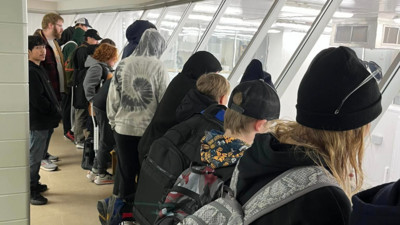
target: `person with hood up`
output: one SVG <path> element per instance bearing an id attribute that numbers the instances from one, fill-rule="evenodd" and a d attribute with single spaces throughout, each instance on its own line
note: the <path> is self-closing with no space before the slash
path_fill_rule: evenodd
<path id="1" fill-rule="evenodd" d="M 255 220 L 252 224 L 289 225 L 318 225 L 323 224 L 342 225 L 349 223 L 351 208 L 349 197 L 354 192 L 360 189 L 363 181 L 362 160 L 364 148 L 364 139 L 370 127 L 369 123 L 379 116 L 382 110 L 381 103 L 381 96 L 376 79 L 381 73 L 380 68 L 374 71 L 370 69 L 373 62 L 361 62 L 354 51 L 350 48 L 342 47 L 324 49 L 314 58 L 304 76 L 298 89 L 296 122 L 292 121 L 278 121 L 270 133 L 257 135 L 252 145 L 244 154 L 237 166 L 238 174 L 236 198 L 242 206 L 264 186 L 278 176 L 291 169 L 312 166 L 337 183 L 337 186 L 324 186 L 311 191 L 288 202 Z M 288 185 L 283 185 L 275 192 L 265 196 L 264 201 L 269 201 L 275 196 L 283 196 L 291 192 L 291 181 L 295 185 L 307 185 L 313 177 L 308 179 L 286 180 Z M 349 175 L 353 169 L 355 173 L 355 187 L 351 186 L 352 181 Z"/>
<path id="2" fill-rule="evenodd" d="M 142 137 L 138 147 L 139 151 L 139 160 L 141 164 L 146 154 L 148 154 L 151 144 L 157 139 L 164 135 L 167 130 L 177 124 L 178 122 L 176 118 L 176 110 L 179 105 L 186 94 L 190 89 L 195 88 L 197 79 L 202 75 L 208 73 L 216 73 L 222 70 L 220 62 L 211 53 L 204 51 L 198 51 L 191 56 L 185 64 L 181 72 L 175 77 L 171 81 L 155 113 L 153 118 Z"/>
<path id="3" fill-rule="evenodd" d="M 398 225 L 400 222 L 400 179 L 396 182 L 386 183 L 358 193 L 352 197 L 353 209 L 350 220 L 350 225 Z"/>
<path id="4" fill-rule="evenodd" d="M 261 79 L 263 80 L 269 85 L 275 89 L 275 87 L 271 79 L 271 75 L 263 70 L 261 61 L 257 60 L 258 59 L 253 59 L 246 68 L 241 80 L 240 83 L 248 81 Z"/>
<path id="5" fill-rule="evenodd" d="M 147 29 L 143 34 L 139 43 L 132 55 L 122 60 L 119 64 L 111 81 L 107 101 L 107 116 L 113 132 L 117 147 L 116 151 L 118 162 L 118 168 L 120 176 L 119 189 L 119 197 L 129 204 L 133 202 L 136 189 L 135 178 L 139 171 L 139 167 L 137 146 L 141 137 L 152 118 L 160 102 L 168 84 L 168 74 L 162 63 L 159 59 L 166 47 L 165 41 L 159 32 L 154 29 Z"/>
<path id="6" fill-rule="evenodd" d="M 139 42 L 144 31 L 151 28 L 156 29 L 156 26 L 150 22 L 146 20 L 137 20 L 134 22 L 127 28 L 126 33 L 126 37 L 128 41 L 128 43 L 125 47 L 123 51 L 122 59 L 126 58 L 126 57 L 130 56 L 135 49 Z"/>

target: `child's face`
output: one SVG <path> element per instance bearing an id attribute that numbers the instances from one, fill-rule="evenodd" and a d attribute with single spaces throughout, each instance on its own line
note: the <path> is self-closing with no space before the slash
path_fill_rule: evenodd
<path id="1" fill-rule="evenodd" d="M 45 59 L 46 54 L 46 50 L 45 45 L 39 45 L 34 47 L 33 48 L 33 49 L 28 51 L 28 53 L 29 59 L 30 59 L 34 61 L 44 61 Z"/>

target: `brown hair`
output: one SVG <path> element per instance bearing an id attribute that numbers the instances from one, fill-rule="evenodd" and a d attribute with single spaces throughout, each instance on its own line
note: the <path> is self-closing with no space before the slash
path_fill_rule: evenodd
<path id="1" fill-rule="evenodd" d="M 106 62 L 110 60 L 110 59 L 114 59 L 116 60 L 118 55 L 117 48 L 107 43 L 102 43 L 104 44 L 100 44 L 99 47 L 97 47 L 92 57 L 97 60 L 101 62 Z"/>
<path id="2" fill-rule="evenodd" d="M 50 23 L 54 25 L 56 24 L 58 20 L 64 21 L 62 17 L 59 15 L 55 13 L 49 13 L 45 15 L 44 16 L 42 20 L 42 29 L 44 29 L 48 28 L 48 24 Z"/>
<path id="3" fill-rule="evenodd" d="M 257 119 L 244 115 L 238 112 L 228 108 L 225 113 L 224 120 L 224 128 L 225 130 L 229 129 L 234 134 L 236 134 L 249 131 L 249 124 L 253 123 L 257 121 Z M 241 105 L 243 100 L 242 94 L 243 93 L 239 92 L 232 96 L 231 96 L 233 103 L 239 106 Z"/>
<path id="4" fill-rule="evenodd" d="M 349 197 L 360 189 L 364 179 L 362 167 L 362 162 L 364 151 L 364 138 L 367 133 L 369 128 L 367 124 L 362 127 L 345 131 L 331 131 L 315 129 L 307 127 L 292 121 L 278 121 L 274 128 L 273 133 L 281 143 L 296 145 L 295 150 L 302 150 L 317 164 L 321 166 L 327 166 L 339 184 L 348 196 Z M 353 189 L 351 185 L 350 174 L 354 168 L 355 182 L 355 186 Z"/>
<path id="5" fill-rule="evenodd" d="M 198 78 L 198 79 L 196 83 L 196 87 L 199 92 L 210 97 L 214 99 L 218 102 L 221 97 L 228 94 L 230 90 L 230 84 L 226 78 L 221 75 L 214 73 L 210 73 L 202 75 Z"/>

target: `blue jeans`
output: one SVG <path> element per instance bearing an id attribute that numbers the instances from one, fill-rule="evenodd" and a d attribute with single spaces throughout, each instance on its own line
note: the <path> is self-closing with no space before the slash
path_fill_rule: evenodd
<path id="1" fill-rule="evenodd" d="M 55 129 L 51 129 L 47 130 L 30 130 L 30 158 L 29 156 L 30 164 L 30 183 L 31 189 L 36 187 L 38 183 L 40 178 L 39 171 L 41 165 L 41 161 L 46 153 L 47 152 L 51 136 L 54 130 Z"/>

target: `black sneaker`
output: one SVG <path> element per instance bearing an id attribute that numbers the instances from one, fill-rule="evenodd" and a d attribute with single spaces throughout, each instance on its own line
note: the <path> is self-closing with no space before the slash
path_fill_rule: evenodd
<path id="1" fill-rule="evenodd" d="M 41 193 L 41 192 L 45 192 L 47 189 L 48 191 L 48 189 L 47 185 L 39 183 L 38 182 L 37 188 L 36 186 L 37 191 Z"/>
<path id="2" fill-rule="evenodd" d="M 32 192 L 30 198 L 30 203 L 33 205 L 43 205 L 47 204 L 48 201 L 47 198 L 43 197 L 39 192 Z"/>

